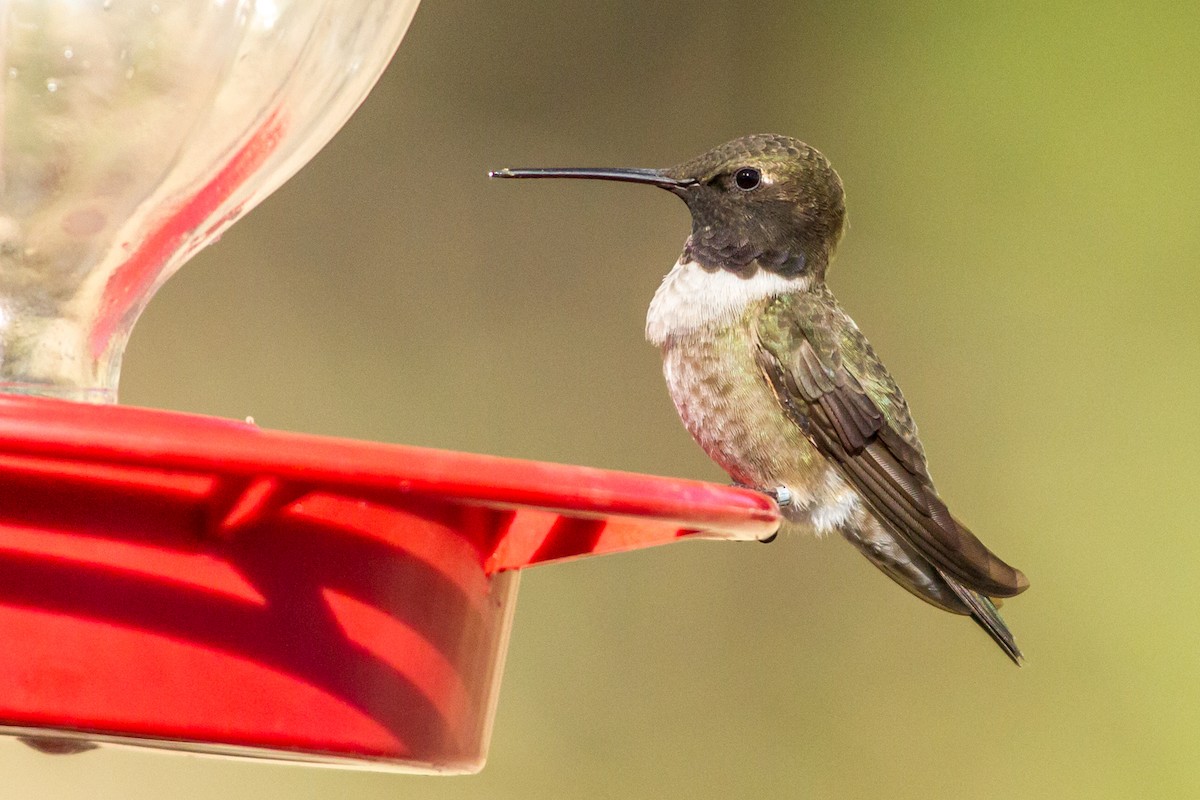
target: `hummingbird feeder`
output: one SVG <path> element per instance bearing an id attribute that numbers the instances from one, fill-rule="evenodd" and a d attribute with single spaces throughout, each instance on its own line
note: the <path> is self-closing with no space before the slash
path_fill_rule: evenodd
<path id="1" fill-rule="evenodd" d="M 104 743 L 403 771 L 468 772 L 482 767 L 522 568 L 538 563 L 639 548 L 689 538 L 762 539 L 778 526 L 778 509 L 762 494 L 711 484 L 425 449 L 267 431 L 249 423 L 114 405 L 121 358 L 131 327 L 154 292 L 181 264 L 299 169 L 337 131 L 377 80 L 412 18 L 417 0 L 275 0 L 268 2 L 109 0 L 20 0 L 6 5 L 0 27 L 5 83 L 0 118 L 0 637 L 0 731 L 49 752 L 71 752 Z"/>

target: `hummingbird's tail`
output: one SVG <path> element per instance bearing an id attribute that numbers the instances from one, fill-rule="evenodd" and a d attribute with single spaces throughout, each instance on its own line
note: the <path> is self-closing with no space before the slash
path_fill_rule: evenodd
<path id="1" fill-rule="evenodd" d="M 996 606 L 990 598 L 966 586 L 923 557 L 872 516 L 865 516 L 856 523 L 841 528 L 844 538 L 856 546 L 870 562 L 915 596 L 939 608 L 956 614 L 969 615 L 987 632 L 1013 662 L 1020 665 L 1023 658 L 1011 632 L 999 614 Z M 786 515 L 791 509 L 783 509 Z"/>
<path id="2" fill-rule="evenodd" d="M 1016 644 L 1012 633 L 998 612 L 997 608 L 991 599 L 962 585 L 939 569 L 939 573 L 949 587 L 968 609 L 972 618 L 996 643 L 1017 666 L 1021 666 L 1024 658 L 1023 654 Z"/>

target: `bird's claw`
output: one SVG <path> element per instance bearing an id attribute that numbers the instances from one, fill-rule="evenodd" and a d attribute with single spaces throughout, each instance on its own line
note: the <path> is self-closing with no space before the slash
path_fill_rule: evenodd
<path id="1" fill-rule="evenodd" d="M 740 483 L 736 481 L 731 484 L 736 488 L 747 489 L 765 494 L 775 501 L 777 505 L 781 508 L 789 506 L 793 501 L 793 492 L 787 487 L 782 485 L 774 488 L 760 488 Z"/>
<path id="2" fill-rule="evenodd" d="M 763 490 L 765 494 L 772 498 L 781 509 L 791 505 L 793 499 L 793 495 L 790 489 L 785 486 L 780 486 L 775 488 Z M 769 543 L 774 541 L 778 535 L 778 530 L 766 538 L 758 540 L 762 543 Z"/>
<path id="3" fill-rule="evenodd" d="M 790 506 L 793 500 L 793 495 L 790 489 L 785 486 L 780 486 L 775 488 L 762 490 L 763 492 L 773 499 L 780 508 Z"/>
<path id="4" fill-rule="evenodd" d="M 758 491 L 773 499 L 778 507 L 784 508 L 790 505 L 793 501 L 793 495 L 790 489 L 782 485 L 774 488 L 760 489 L 736 482 L 732 486 Z M 778 537 L 778 529 L 769 536 L 758 540 L 761 543 L 771 543 Z"/>

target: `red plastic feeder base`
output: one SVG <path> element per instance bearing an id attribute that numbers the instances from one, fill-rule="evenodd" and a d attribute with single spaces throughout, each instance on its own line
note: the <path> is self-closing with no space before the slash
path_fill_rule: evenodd
<path id="1" fill-rule="evenodd" d="M 729 539 L 765 538 L 778 524 L 778 510 L 764 495 L 711 484 L 425 449 L 281 433 L 227 420 L 116 406 L 87 406 L 37 398 L 3 397 L 0 405 L 0 733 L 29 737 L 42 749 L 66 751 L 89 742 L 114 742 L 202 752 L 416 771 L 469 772 L 484 762 L 520 568 L 535 563 L 662 544 L 695 533 Z"/>

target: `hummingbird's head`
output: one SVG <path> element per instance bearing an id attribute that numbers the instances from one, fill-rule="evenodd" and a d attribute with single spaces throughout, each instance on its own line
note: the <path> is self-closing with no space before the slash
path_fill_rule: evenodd
<path id="1" fill-rule="evenodd" d="M 844 193 L 840 178 L 820 152 L 795 138 L 770 134 L 755 134 L 736 139 L 669 169 L 604 169 L 572 168 L 504 169 L 488 173 L 493 177 L 518 178 L 586 178 L 646 183 L 664 188 L 682 198 L 689 208 L 694 226 L 684 256 L 710 269 L 723 269 L 745 275 L 759 269 L 790 276 L 808 275 L 821 280 L 843 231 L 845 219 Z"/>
<path id="2" fill-rule="evenodd" d="M 844 191 L 839 177 L 822 153 L 795 138 L 758 133 L 733 140 L 691 160 L 662 172 L 679 184 L 665 187 L 682 198 L 691 212 L 693 228 L 688 247 L 690 257 L 705 266 L 739 272 L 758 268 L 789 275 L 808 274 L 821 279 L 843 232 L 845 220 Z"/>

